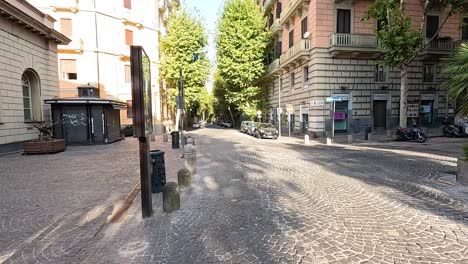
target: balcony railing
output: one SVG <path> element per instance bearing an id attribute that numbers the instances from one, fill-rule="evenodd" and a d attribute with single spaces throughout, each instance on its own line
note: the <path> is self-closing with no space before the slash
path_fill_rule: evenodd
<path id="1" fill-rule="evenodd" d="M 280 65 L 280 59 L 278 59 L 280 58 L 276 59 L 271 63 L 268 66 L 268 73 L 271 74 L 275 72 L 279 69 Z"/>
<path id="2" fill-rule="evenodd" d="M 309 0 L 291 0 L 284 9 L 281 14 L 281 24 L 285 23 L 292 15 L 295 15 L 295 11 L 299 8 L 303 8 L 305 4 L 309 4 Z"/>
<path id="3" fill-rule="evenodd" d="M 371 35 L 346 34 L 341 33 L 337 33 L 330 35 L 329 42 L 330 40 L 330 46 L 346 47 L 367 48 L 372 48 L 377 47 L 377 39 L 375 36 Z"/>
<path id="4" fill-rule="evenodd" d="M 285 65 L 293 61 L 302 56 L 307 56 L 309 55 L 310 45 L 310 40 L 306 39 L 301 39 L 298 43 L 294 44 L 288 51 L 283 54 L 282 54 L 280 58 L 281 62 L 281 65 Z"/>
<path id="5" fill-rule="evenodd" d="M 275 19 L 273 23 L 270 28 L 273 34 L 276 34 L 277 32 L 282 30 L 282 26 L 280 22 L 280 19 Z"/>
<path id="6" fill-rule="evenodd" d="M 454 43 L 453 39 L 449 38 L 438 38 L 440 39 L 436 39 L 432 40 L 429 44 L 429 39 L 426 39 L 424 43 L 427 45 L 427 49 L 438 50 L 447 50 L 449 51 L 454 49 Z"/>

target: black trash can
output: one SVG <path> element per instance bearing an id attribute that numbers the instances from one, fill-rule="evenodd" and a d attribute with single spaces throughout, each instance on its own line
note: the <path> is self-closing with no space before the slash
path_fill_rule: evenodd
<path id="1" fill-rule="evenodd" d="M 172 141 L 172 149 L 178 149 L 180 147 L 179 144 L 180 136 L 180 132 L 178 131 L 173 131 L 172 133 L 171 131 Z"/>
<path id="2" fill-rule="evenodd" d="M 364 129 L 364 139 L 367 140 L 368 140 L 368 137 L 369 133 L 373 132 L 372 131 L 371 127 L 366 126 Z"/>
<path id="3" fill-rule="evenodd" d="M 158 193 L 163 191 L 163 188 L 166 183 L 165 163 L 164 156 L 164 151 L 158 150 L 157 150 L 150 151 L 151 160 L 152 162 L 152 166 L 151 185 L 152 193 Z"/>

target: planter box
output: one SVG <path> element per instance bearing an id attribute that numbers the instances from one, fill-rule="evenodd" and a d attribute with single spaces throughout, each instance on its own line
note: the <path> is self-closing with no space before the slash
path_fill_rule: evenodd
<path id="1" fill-rule="evenodd" d="M 461 157 L 460 156 L 457 160 L 457 166 L 456 179 L 459 184 L 463 185 L 468 186 L 468 161 Z"/>
<path id="2" fill-rule="evenodd" d="M 55 153 L 65 151 L 66 147 L 65 140 L 63 139 L 52 139 L 54 140 L 44 141 L 33 141 L 25 142 L 24 145 L 24 154 L 44 154 Z"/>

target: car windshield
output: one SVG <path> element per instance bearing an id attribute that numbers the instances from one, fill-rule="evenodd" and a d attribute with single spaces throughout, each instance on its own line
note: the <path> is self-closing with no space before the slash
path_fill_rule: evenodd
<path id="1" fill-rule="evenodd" d="M 257 127 L 258 125 L 258 123 L 251 123 L 250 125 L 253 127 Z"/>
<path id="2" fill-rule="evenodd" d="M 274 128 L 274 126 L 273 125 L 268 123 L 264 123 L 264 124 L 259 125 L 259 127 L 264 128 Z"/>

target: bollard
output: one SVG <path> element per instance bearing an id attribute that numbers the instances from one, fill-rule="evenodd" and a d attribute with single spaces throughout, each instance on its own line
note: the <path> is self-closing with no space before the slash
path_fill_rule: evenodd
<path id="1" fill-rule="evenodd" d="M 168 142 L 168 136 L 169 135 L 165 134 L 163 136 L 163 142 Z"/>
<path id="2" fill-rule="evenodd" d="M 309 143 L 310 145 L 309 137 L 310 136 L 306 134 L 305 136 L 304 134 L 304 144 L 308 145 Z"/>
<path id="3" fill-rule="evenodd" d="M 166 212 L 172 212 L 177 210 L 180 209 L 180 194 L 178 190 L 178 186 L 177 183 L 173 182 L 169 182 L 164 186 L 163 193 L 163 211 Z"/>
<path id="4" fill-rule="evenodd" d="M 392 138 L 393 136 L 393 131 L 391 130 L 387 130 L 386 133 L 388 138 Z"/>
<path id="5" fill-rule="evenodd" d="M 373 137 L 372 133 L 368 133 L 367 139 L 368 141 L 372 141 L 373 139 Z"/>
<path id="6" fill-rule="evenodd" d="M 180 189 L 182 189 L 191 185 L 191 175 L 189 170 L 185 168 L 183 168 L 178 171 L 178 184 Z"/>
<path id="7" fill-rule="evenodd" d="M 123 133 L 121 133 L 121 140 L 125 140 L 126 138 L 125 134 Z"/>
<path id="8" fill-rule="evenodd" d="M 326 139 L 326 143 L 327 145 L 331 145 L 332 143 L 332 138 L 331 137 L 327 137 Z"/>
<path id="9" fill-rule="evenodd" d="M 195 147 L 191 144 L 189 144 L 185 146 L 184 153 L 184 166 L 191 174 L 191 175 L 195 174 L 196 170 L 196 151 Z"/>
<path id="10" fill-rule="evenodd" d="M 193 138 L 194 137 L 188 136 L 186 142 L 187 145 L 190 144 L 195 146 L 195 142 Z"/>
<path id="11" fill-rule="evenodd" d="M 347 140 L 350 145 L 353 141 L 353 135 L 348 135 L 348 140 Z"/>
<path id="12" fill-rule="evenodd" d="M 151 134 L 149 135 L 150 141 L 154 142 L 155 140 L 155 135 L 153 134 Z"/>

